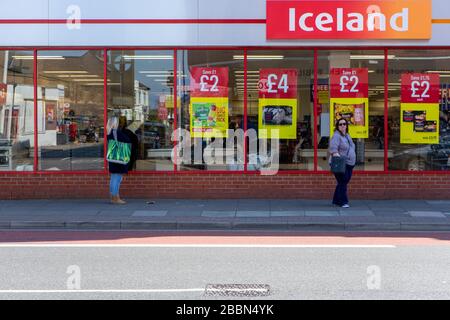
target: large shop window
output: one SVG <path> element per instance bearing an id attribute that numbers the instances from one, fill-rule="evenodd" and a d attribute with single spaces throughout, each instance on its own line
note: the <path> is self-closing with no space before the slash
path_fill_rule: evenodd
<path id="1" fill-rule="evenodd" d="M 116 116 L 120 118 L 120 125 L 128 127 L 127 133 L 135 144 L 133 151 L 136 159 L 133 165 L 135 170 L 148 171 L 172 171 L 174 167 L 170 157 L 173 146 L 171 138 L 174 124 L 174 104 L 173 100 L 174 88 L 173 82 L 174 80 L 173 67 L 174 62 L 173 51 L 158 51 L 110 50 L 109 54 L 108 71 L 108 116 Z"/>
<path id="2" fill-rule="evenodd" d="M 0 171 L 33 171 L 34 146 L 34 98 L 33 75 L 33 51 L 15 51 L 5 50 L 0 52 Z"/>
<path id="3" fill-rule="evenodd" d="M 243 136 L 239 140 L 239 132 L 244 130 L 244 66 L 243 51 L 223 50 L 213 50 L 209 51 L 197 50 L 180 50 L 177 55 L 178 127 L 181 131 L 178 138 L 180 151 L 178 170 L 204 170 L 237 171 L 244 170 L 244 159 Z"/>
<path id="4" fill-rule="evenodd" d="M 385 60 L 384 50 L 335 50 L 333 51 L 318 51 L 318 126 L 318 170 L 329 170 L 327 151 L 330 139 L 333 134 L 336 120 L 345 117 L 349 123 L 349 131 L 356 146 L 356 170 L 375 171 L 384 171 L 384 165 L 384 70 Z"/>
<path id="5" fill-rule="evenodd" d="M 393 156 L 389 162 L 389 170 L 418 171 L 438 171 L 450 169 L 450 102 L 449 98 L 450 76 L 450 50 L 390 50 L 388 55 L 389 61 L 389 123 L 388 127 L 389 149 L 393 151 Z"/>
<path id="6" fill-rule="evenodd" d="M 273 143 L 277 136 L 279 164 L 279 170 L 314 170 L 313 124 L 314 110 L 313 95 L 314 73 L 314 54 L 312 50 L 307 51 L 285 50 L 261 50 L 248 51 L 248 117 L 249 129 L 255 129 L 259 139 L 267 140 L 267 151 L 258 150 L 258 161 L 249 164 L 248 169 L 253 170 L 260 162 L 262 166 L 266 163 L 265 159 L 272 157 Z M 251 152 L 248 159 L 251 163 L 253 159 Z"/>
<path id="7" fill-rule="evenodd" d="M 90 50 L 88 51 L 38 51 L 38 128 L 39 162 L 40 170 L 67 171 L 104 170 L 104 149 L 103 145 L 104 123 L 104 63 L 103 50 Z"/>

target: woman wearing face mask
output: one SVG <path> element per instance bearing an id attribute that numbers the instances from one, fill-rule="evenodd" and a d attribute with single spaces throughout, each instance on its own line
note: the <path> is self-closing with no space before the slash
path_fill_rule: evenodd
<path id="1" fill-rule="evenodd" d="M 335 131 L 330 143 L 329 151 L 332 156 L 342 156 L 346 157 L 346 168 L 345 173 L 335 173 L 335 177 L 337 181 L 337 185 L 335 191 L 333 199 L 333 204 L 344 208 L 349 208 L 349 203 L 347 193 L 347 186 L 351 179 L 354 166 L 355 166 L 356 160 L 355 144 L 353 143 L 352 139 L 348 133 L 348 121 L 345 119 L 340 119 L 336 122 Z"/>

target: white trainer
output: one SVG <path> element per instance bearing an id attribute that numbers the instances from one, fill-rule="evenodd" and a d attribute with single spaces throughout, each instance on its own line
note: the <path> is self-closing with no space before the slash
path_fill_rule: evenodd
<path id="1" fill-rule="evenodd" d="M 350 207 L 349 204 L 346 204 L 342 205 L 342 208 L 349 208 Z"/>

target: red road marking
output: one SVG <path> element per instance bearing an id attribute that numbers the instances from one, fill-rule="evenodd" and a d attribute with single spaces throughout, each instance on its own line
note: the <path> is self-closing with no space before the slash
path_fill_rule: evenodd
<path id="1" fill-rule="evenodd" d="M 159 244 L 166 245 L 193 245 L 197 244 L 202 245 L 394 245 L 401 246 L 424 245 L 450 245 L 450 232 L 426 232 L 404 233 L 361 232 L 343 233 L 319 233 L 315 232 L 305 233 L 248 233 L 239 232 L 231 233 L 219 232 L 215 233 L 207 232 L 149 232 L 111 231 L 2 231 L 0 235 L 0 245 L 5 244 L 115 244 L 132 245 L 146 244 L 155 245 Z"/>

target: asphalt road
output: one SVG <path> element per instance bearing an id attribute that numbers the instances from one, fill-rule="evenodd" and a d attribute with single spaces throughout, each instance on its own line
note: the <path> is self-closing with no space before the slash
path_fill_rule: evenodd
<path id="1" fill-rule="evenodd" d="M 197 237 L 176 235 L 167 237 L 151 235 L 133 238 L 129 235 L 117 235 L 115 240 L 98 239 L 80 242 L 73 239 L 85 239 L 80 233 L 72 233 L 65 239 L 65 233 L 41 233 L 44 237 L 33 238 L 35 233 L 29 232 L 25 234 L 0 232 L 0 299 L 192 299 L 196 300 L 213 299 L 341 299 L 450 299 L 450 256 L 449 235 L 423 234 L 419 236 L 397 235 L 375 235 L 298 236 L 275 235 L 242 237 L 242 235 Z M 205 293 L 205 287 L 215 284 L 269 285 L 271 290 L 264 296 L 247 297 L 241 290 L 237 296 L 215 292 Z M 27 239 L 27 242 L 17 242 L 18 238 Z"/>

